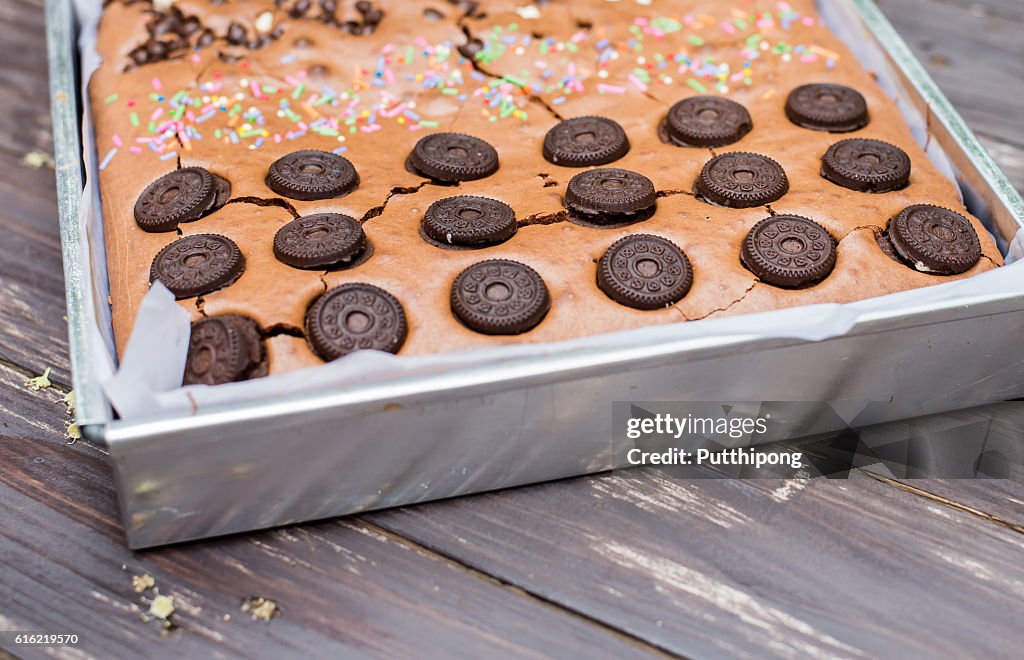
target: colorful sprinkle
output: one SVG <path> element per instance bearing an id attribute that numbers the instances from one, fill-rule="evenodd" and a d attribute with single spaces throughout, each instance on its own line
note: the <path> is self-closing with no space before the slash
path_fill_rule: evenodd
<path id="1" fill-rule="evenodd" d="M 118 148 L 115 147 L 109 150 L 101 162 L 99 166 L 99 170 L 103 170 L 108 166 L 110 162 L 118 152 Z"/>
<path id="2" fill-rule="evenodd" d="M 598 37 L 588 30 L 579 30 L 566 39 L 537 39 L 514 23 L 495 27 L 481 37 L 485 47 L 474 57 L 479 66 L 503 69 L 501 77 L 485 75 L 459 54 L 455 42 L 430 43 L 424 36 L 412 37 L 411 44 L 385 45 L 371 65 L 356 67 L 349 89 L 335 89 L 315 82 L 307 71 L 295 71 L 276 80 L 258 81 L 242 76 L 229 84 L 224 70 L 214 70 L 198 85 L 166 96 L 160 79 L 154 77 L 148 99 L 158 106 L 151 111 L 143 138 L 131 131 L 131 153 L 155 152 L 162 160 L 193 148 L 193 144 L 206 138 L 259 150 L 265 143 L 297 140 L 310 135 L 346 140 L 347 135 L 378 133 L 389 123 L 409 131 L 439 128 L 441 121 L 423 119 L 415 106 L 443 96 L 474 108 L 485 121 L 528 121 L 532 96 L 547 99 L 551 106 L 560 106 L 593 88 L 599 94 L 650 93 L 651 88 L 685 86 L 704 94 L 710 89 L 725 95 L 734 87 L 755 85 L 759 62 L 768 59 L 834 68 L 840 55 L 815 44 L 791 43 L 779 38 L 794 25 L 816 26 L 816 18 L 798 14 L 787 2 L 777 2 L 773 12 L 736 8 L 715 17 L 702 13 L 639 17 L 626 27 L 623 38 Z M 721 60 L 705 45 L 721 43 L 724 35 L 737 58 Z M 133 110 L 127 115 L 132 128 L 140 128 L 140 115 Z M 408 95 L 410 85 L 422 90 L 418 98 Z M 236 70 L 249 71 L 249 63 L 243 59 Z M 107 105 L 119 102 L 116 93 L 104 100 Z M 297 61 L 295 56 L 284 56 L 281 64 Z M 126 102 L 129 109 L 136 107 L 135 99 Z M 117 135 L 114 150 L 122 145 Z"/>

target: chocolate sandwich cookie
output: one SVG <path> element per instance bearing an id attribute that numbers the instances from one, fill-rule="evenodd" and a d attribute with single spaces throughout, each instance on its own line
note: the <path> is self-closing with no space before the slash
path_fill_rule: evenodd
<path id="1" fill-rule="evenodd" d="M 960 214 L 938 206 L 920 204 L 906 208 L 890 221 L 887 231 L 895 251 L 904 262 L 921 272 L 946 275 L 963 273 L 973 267 L 981 259 L 982 251 L 978 235 L 971 223 Z"/>
<path id="2" fill-rule="evenodd" d="M 317 213 L 298 218 L 283 226 L 275 235 L 273 243 L 274 256 L 280 261 L 295 268 L 321 270 L 331 267 L 349 265 L 367 249 L 367 240 L 361 224 L 350 216 L 334 213 Z"/>
<path id="3" fill-rule="evenodd" d="M 331 361 L 358 350 L 378 350 L 396 354 L 405 342 L 409 330 L 403 307 L 395 297 L 381 288 L 365 283 L 349 283 L 329 290 L 318 298 L 307 311 L 305 325 L 307 339 L 314 352 L 324 361 Z"/>
<path id="4" fill-rule="evenodd" d="M 514 210 L 503 202 L 493 199 L 475 196 L 455 196 L 436 201 L 426 210 L 422 223 L 422 227 L 425 234 L 442 245 L 449 245 L 467 247 L 481 247 L 499 244 L 510 239 L 517 232 L 517 224 Z"/>
<path id="5" fill-rule="evenodd" d="M 743 106 L 731 100 L 713 96 L 697 96 L 684 99 L 678 102 L 669 110 L 665 124 L 669 139 L 678 146 L 697 147 L 720 147 L 735 143 L 751 131 L 753 127 L 751 116 Z"/>
<path id="6" fill-rule="evenodd" d="M 603 117 L 588 116 L 564 120 L 554 127 L 546 134 L 542 151 L 544 158 L 554 164 L 567 167 L 587 167 L 607 164 L 618 160 L 627 154 L 630 149 L 630 144 L 623 128 L 615 121 Z"/>
<path id="7" fill-rule="evenodd" d="M 749 208 L 766 205 L 779 199 L 789 191 L 789 184 L 787 176 L 781 165 L 769 157 L 749 152 L 731 152 L 714 157 L 704 167 L 695 184 L 695 193 L 701 200 L 720 206 L 734 208 Z"/>
<path id="8" fill-rule="evenodd" d="M 359 186 L 358 173 L 349 160 L 337 154 L 315 150 L 301 150 L 286 155 L 272 163 L 266 176 L 266 185 L 274 192 L 285 197 L 302 201 L 311 201 L 336 198 L 349 194 Z"/>
<path id="9" fill-rule="evenodd" d="M 896 251 L 891 239 L 887 231 L 875 232 L 875 239 L 876 243 L 884 254 L 889 258 L 894 261 L 901 264 L 905 263 L 900 257 Z"/>
<path id="10" fill-rule="evenodd" d="M 228 202 L 231 196 L 232 188 L 231 184 L 227 179 L 211 173 L 213 179 L 214 193 L 213 200 L 211 206 L 207 211 L 207 214 L 222 207 Z"/>
<path id="11" fill-rule="evenodd" d="M 134 217 L 139 227 L 148 232 L 167 232 L 174 231 L 180 223 L 196 221 L 216 205 L 217 197 L 214 177 L 206 169 L 199 167 L 189 167 L 176 170 L 162 176 L 148 185 L 137 200 L 134 209 Z"/>
<path id="12" fill-rule="evenodd" d="M 226 237 L 213 234 L 198 234 L 183 237 L 160 250 L 151 264 L 150 283 L 159 280 L 180 300 L 210 293 L 233 284 L 245 271 L 245 259 L 235 242 Z"/>
<path id="13" fill-rule="evenodd" d="M 783 288 L 801 288 L 810 286 L 822 280 L 832 272 L 836 261 L 836 242 L 826 229 L 810 219 L 791 215 L 779 215 L 762 220 L 753 227 L 742 244 L 741 260 L 746 267 L 764 282 Z"/>
<path id="14" fill-rule="evenodd" d="M 199 384 L 214 385 L 247 380 L 267 375 L 268 369 L 264 341 L 257 325 L 252 319 L 238 315 L 221 315 L 207 318 L 192 324 L 187 358 L 183 382 L 184 386 Z"/>
<path id="15" fill-rule="evenodd" d="M 413 171 L 421 175 L 441 182 L 450 183 L 483 179 L 497 172 L 499 165 L 498 153 L 490 144 L 476 137 L 454 133 L 438 133 L 422 137 L 414 146 L 407 163 Z"/>
<path id="16" fill-rule="evenodd" d="M 908 184 L 911 171 L 911 161 L 908 155 L 898 147 L 878 140 L 853 138 L 838 142 L 829 148 L 822 159 L 821 176 L 834 183 L 857 192 L 884 193 L 902 189 Z"/>
<path id="17" fill-rule="evenodd" d="M 793 90 L 788 97 L 785 108 L 786 115 L 792 123 L 807 129 L 837 133 L 849 132 L 858 130 L 868 125 L 869 117 L 866 99 L 857 91 L 844 85 L 815 83 L 800 86 Z"/>
<path id="18" fill-rule="evenodd" d="M 637 221 L 646 217 L 655 209 L 657 196 L 652 180 L 638 173 L 618 168 L 599 168 L 576 174 L 568 183 L 563 202 L 565 207 L 574 215 L 596 225 L 611 225 Z"/>
<path id="19" fill-rule="evenodd" d="M 663 308 L 674 304 L 686 296 L 693 282 L 693 271 L 688 258 L 680 248 L 665 238 L 648 234 L 638 234 L 625 237 L 612 244 L 599 261 L 597 271 L 597 286 L 610 298 L 620 304 L 637 309 L 652 310 Z"/>
<path id="20" fill-rule="evenodd" d="M 489 335 L 515 335 L 529 331 L 538 325 L 550 309 L 551 299 L 543 278 L 533 269 L 516 261 L 498 259 L 478 262 L 464 270 L 455 280 L 451 289 L 451 308 L 456 318 L 472 330 Z"/>

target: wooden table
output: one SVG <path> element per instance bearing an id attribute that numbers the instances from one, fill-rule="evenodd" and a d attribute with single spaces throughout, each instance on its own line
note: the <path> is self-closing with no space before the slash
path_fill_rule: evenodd
<path id="1" fill-rule="evenodd" d="M 0 104 L 0 400 L 0 521 L 0 629 L 77 631 L 89 655 L 112 657 L 133 655 L 190 657 L 288 654 L 601 655 L 947 655 L 1018 657 L 1024 647 L 1024 485 L 1007 482 L 898 482 L 857 472 L 850 481 L 806 481 L 791 487 L 772 481 L 677 481 L 644 470 L 603 475 L 136 554 L 125 548 L 112 478 L 103 449 L 83 441 L 67 444 L 63 398 L 70 383 L 53 171 L 24 164 L 27 152 L 51 153 L 42 0 L 0 0 Z M 1024 186 L 1024 7 L 1020 0 L 886 0 L 881 4 L 1019 188 Z M 154 592 L 135 593 L 131 576 L 151 575 L 160 593 L 174 598 L 174 630 L 140 618 Z M 254 621 L 239 609 L 250 595 L 279 602 L 281 614 L 269 622 Z M 50 366 L 53 386 L 34 393 L 24 383 Z"/>

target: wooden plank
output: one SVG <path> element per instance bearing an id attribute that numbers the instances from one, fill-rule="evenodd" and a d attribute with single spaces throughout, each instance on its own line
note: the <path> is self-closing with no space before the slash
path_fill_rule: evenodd
<path id="1" fill-rule="evenodd" d="M 50 131 L 46 52 L 44 38 L 42 4 L 33 0 L 5 0 L 0 6 L 0 50 L 8 60 L 18 65 L 0 68 L 0 106 L 6 110 L 0 117 L 0 149 L 18 157 L 35 148 L 48 152 L 52 151 Z"/>
<path id="2" fill-rule="evenodd" d="M 367 519 L 446 555 L 597 620 L 613 621 L 631 634 L 668 650 L 692 656 L 761 654 L 925 656 L 971 655 L 1010 656 L 1024 643 L 1024 631 L 1019 624 L 1020 598 L 1024 596 L 1023 535 L 864 477 L 847 482 L 815 481 L 678 481 L 644 469 L 370 515 Z"/>
<path id="3" fill-rule="evenodd" d="M 925 498 L 938 505 L 948 506 L 1024 533 L 1024 430 L 1024 400 L 993 404 L 861 429 L 860 435 L 866 454 L 902 462 L 904 457 L 910 456 L 910 470 L 884 465 L 865 465 L 865 471 L 885 482 Z"/>
<path id="4" fill-rule="evenodd" d="M 948 506 L 1004 526 L 1024 534 L 1024 483 L 1006 479 L 951 480 L 943 479 L 911 480 L 892 479 L 876 474 L 871 474 L 876 478 L 943 506 Z"/>
<path id="5" fill-rule="evenodd" d="M 0 410 L 8 424 L 0 441 L 0 520 L 0 570 L 4 576 L 0 597 L 0 622 L 5 629 L 79 631 L 85 650 L 95 657 L 149 656 L 358 655 L 413 656 L 427 650 L 442 656 L 478 657 L 495 652 L 517 656 L 611 653 L 625 658 L 651 655 L 654 649 L 448 560 L 392 534 L 359 521 L 325 523 L 137 554 L 124 548 L 110 470 L 99 450 L 80 443 L 68 446 L 51 420 L 62 417 L 51 408 L 60 405 L 54 393 L 30 394 L 20 387 L 18 374 L 0 369 L 0 401 L 16 402 Z M 157 621 L 146 623 L 139 618 L 148 605 L 132 590 L 132 575 L 151 574 L 161 593 L 175 598 L 177 629 L 164 636 Z M 268 624 L 253 622 L 239 610 L 244 598 L 256 595 L 280 602 L 284 614 Z"/>
<path id="6" fill-rule="evenodd" d="M 5 0 L 0 9 L 0 50 L 9 61 L 17 61 L 18 65 L 0 68 L 0 102 L 6 110 L 0 117 L 0 180 L 0 225 L 4 230 L 4 238 L 0 245 L 0 354 L 0 360 L 38 374 L 51 367 L 53 381 L 66 385 L 70 382 L 66 335 L 64 289 L 53 175 L 50 167 L 31 168 L 21 160 L 30 151 L 52 154 L 46 73 L 46 53 L 43 41 L 41 2 L 21 0 Z"/>
<path id="7" fill-rule="evenodd" d="M 861 466 L 865 474 L 941 505 L 949 506 L 1024 534 L 1024 426 L 1024 401 L 1011 401 L 980 406 L 859 429 L 856 465 Z M 812 441 L 786 443 L 818 459 L 828 458 L 828 444 Z M 845 454 L 831 458 L 847 463 L 851 457 Z"/>
<path id="8" fill-rule="evenodd" d="M 5 202 L 0 208 L 0 224 L 4 229 L 4 239 L 0 245 L 0 321 L 0 360 L 19 365 L 38 374 L 51 366 L 53 379 L 65 385 L 70 384 L 70 366 L 67 353 L 63 272 L 57 226 L 52 169 L 35 170 L 24 166 L 8 154 L 0 152 L 0 168 L 5 174 L 0 190 Z M 19 193 L 23 190 L 40 192 Z"/>
<path id="9" fill-rule="evenodd" d="M 84 650 L 95 657 L 151 656 L 234 656 L 371 654 L 409 657 L 426 648 L 438 654 L 471 657 L 497 651 L 516 656 L 565 655 L 571 652 L 608 652 L 627 657 L 650 655 L 643 647 L 570 614 L 485 579 L 389 535 L 357 523 L 333 523 L 132 557 L 119 543 L 59 514 L 38 498 L 0 484 L 3 515 L 16 521 L 0 531 L 5 588 L 0 597 L 5 629 L 78 631 L 82 636 Z M 152 575 L 160 593 L 174 598 L 176 630 L 163 637 L 156 622 L 146 623 L 139 616 L 149 606 L 132 588 L 131 575 Z M 244 599 L 254 595 L 272 598 L 281 605 L 282 617 L 267 624 L 252 622 L 239 608 Z"/>
<path id="10" fill-rule="evenodd" d="M 479 657 L 495 651 L 518 656 L 566 655 L 572 652 L 606 652 L 631 658 L 649 654 L 643 647 L 581 619 L 480 577 L 405 542 L 358 523 L 335 523 L 133 556 L 118 542 L 58 514 L 37 498 L 0 485 L 4 515 L 18 520 L 0 533 L 6 590 L 0 596 L 5 628 L 32 630 L 67 630 L 81 632 L 84 650 L 96 657 L 151 656 L 315 656 L 366 654 L 412 657 L 421 651 L 463 657 Z M 146 623 L 139 618 L 148 605 L 132 588 L 131 575 L 152 575 L 161 594 L 174 598 L 176 630 L 164 638 L 156 622 Z M 254 595 L 272 598 L 281 605 L 282 617 L 267 624 L 252 622 L 239 608 L 244 599 Z"/>
<path id="11" fill-rule="evenodd" d="M 54 387 L 31 392 L 26 383 L 33 374 L 25 370 L 0 363 L 0 437 L 45 437 L 58 443 L 66 430 L 65 418 L 67 409 L 63 401 L 65 393 Z"/>
<path id="12" fill-rule="evenodd" d="M 1018 37 L 1024 28 L 1024 5 L 1016 0 L 989 0 L 985 2 L 965 2 L 958 0 L 881 0 L 879 5 L 974 131 L 975 130 L 1017 187 L 1024 190 L 1024 132 L 1019 119 L 1024 113 L 1024 94 L 1006 92 L 1020 89 L 1024 78 L 1024 42 Z"/>

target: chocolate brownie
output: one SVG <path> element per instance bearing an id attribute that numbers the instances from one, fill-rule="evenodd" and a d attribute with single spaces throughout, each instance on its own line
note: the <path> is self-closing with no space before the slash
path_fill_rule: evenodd
<path id="1" fill-rule="evenodd" d="M 120 350 L 126 343 L 141 300 L 154 278 L 168 283 L 194 319 L 245 319 L 246 364 L 231 356 L 224 376 L 193 378 L 196 383 L 233 380 L 320 364 L 363 347 L 415 355 L 526 342 L 546 342 L 638 327 L 826 302 L 847 302 L 966 277 L 1003 264 L 995 243 L 916 143 L 893 102 L 816 15 L 813 0 L 645 0 L 451 1 L 254 0 L 242 3 L 207 0 L 111 0 L 105 6 L 98 43 L 104 62 L 91 81 L 115 336 Z M 210 354 L 189 358 L 205 370 Z"/>

